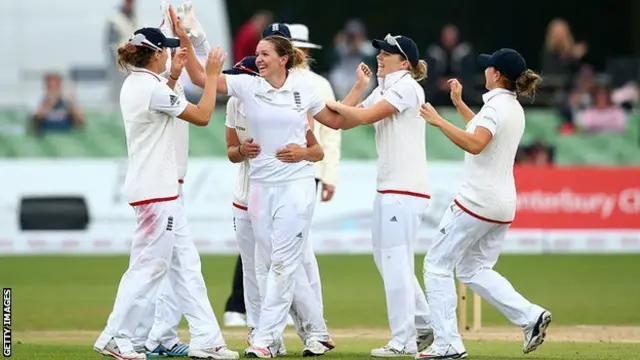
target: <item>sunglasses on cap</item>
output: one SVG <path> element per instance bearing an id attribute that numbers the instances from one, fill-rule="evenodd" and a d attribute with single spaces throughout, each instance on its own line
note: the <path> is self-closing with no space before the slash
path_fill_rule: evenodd
<path id="1" fill-rule="evenodd" d="M 129 43 L 135 46 L 144 46 L 152 49 L 158 51 L 162 51 L 162 48 L 159 47 L 149 41 L 144 34 L 140 33 L 134 35 L 129 39 Z"/>
<path id="2" fill-rule="evenodd" d="M 385 42 L 390 45 L 397 48 L 400 52 L 403 57 L 407 60 L 408 60 L 408 57 L 398 42 L 396 38 L 390 34 L 387 34 L 384 39 Z"/>

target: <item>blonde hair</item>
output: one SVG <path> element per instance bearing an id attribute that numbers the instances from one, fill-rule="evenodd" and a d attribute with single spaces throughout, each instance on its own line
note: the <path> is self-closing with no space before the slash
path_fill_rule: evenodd
<path id="1" fill-rule="evenodd" d="M 530 69 L 526 69 L 520 76 L 514 80 L 504 77 L 505 82 L 504 85 L 506 89 L 513 91 L 519 96 L 526 96 L 532 99 L 542 82 L 542 77 Z"/>
<path id="2" fill-rule="evenodd" d="M 143 46 L 136 46 L 130 43 L 127 43 L 120 46 L 117 50 L 117 65 L 120 71 L 127 72 L 130 66 L 142 68 L 147 66 L 149 63 L 156 50 Z"/>
<path id="3" fill-rule="evenodd" d="M 420 59 L 416 67 L 410 65 L 410 71 L 413 78 L 418 82 L 423 80 L 427 78 L 427 65 L 426 61 Z"/>
<path id="4" fill-rule="evenodd" d="M 285 66 L 287 70 L 288 69 L 304 67 L 307 67 L 309 62 L 308 56 L 300 49 L 293 46 L 292 42 L 288 39 L 284 37 L 280 36 L 269 36 L 262 39 L 265 41 L 271 42 L 274 46 L 276 53 L 281 57 L 288 56 L 288 60 Z"/>
<path id="5" fill-rule="evenodd" d="M 563 52 L 568 52 L 572 50 L 575 44 L 575 40 L 574 39 L 569 25 L 567 21 L 563 19 L 559 18 L 555 18 L 548 24 L 545 42 L 545 46 L 548 51 L 553 51 L 559 48 Z M 554 39 L 553 34 L 557 28 L 561 28 L 565 30 L 566 36 L 564 40 L 560 44 L 556 44 Z"/>

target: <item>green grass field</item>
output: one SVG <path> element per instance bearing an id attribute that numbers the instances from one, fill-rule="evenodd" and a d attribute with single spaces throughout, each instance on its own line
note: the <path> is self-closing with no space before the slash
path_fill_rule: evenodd
<path id="1" fill-rule="evenodd" d="M 640 290 L 636 275 L 640 267 L 640 255 L 581 256 L 557 255 L 531 256 L 509 255 L 501 258 L 496 269 L 512 281 L 515 287 L 531 300 L 549 309 L 555 316 L 546 342 L 535 354 L 523 355 L 521 351 L 521 334 L 519 329 L 507 323 L 503 317 L 487 304 L 483 304 L 483 327 L 480 331 L 463 333 L 471 359 L 640 359 Z M 0 257 L 0 285 L 13 288 L 13 359 L 64 360 L 98 358 L 91 346 L 103 326 L 112 306 L 118 282 L 128 263 L 127 257 L 92 257 L 31 256 L 27 257 Z M 367 358 L 370 348 L 384 345 L 388 339 L 384 294 L 381 281 L 370 255 L 346 256 L 319 256 L 324 292 L 325 314 L 338 348 L 326 357 L 333 359 L 348 359 Z M 220 319 L 231 287 L 231 279 L 235 256 L 202 256 L 203 270 L 213 307 Z M 222 329 L 232 349 L 243 350 L 246 333 L 245 329 Z M 299 340 L 289 331 L 287 343 L 292 359 L 300 353 Z M 416 261 L 420 275 L 422 260 L 420 256 Z"/>

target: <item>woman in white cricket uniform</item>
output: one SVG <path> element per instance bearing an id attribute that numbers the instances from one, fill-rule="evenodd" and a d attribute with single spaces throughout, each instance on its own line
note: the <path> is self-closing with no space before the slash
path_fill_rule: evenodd
<path id="1" fill-rule="evenodd" d="M 327 108 L 319 92 L 289 71 L 306 63 L 306 57 L 299 49 L 295 49 L 289 40 L 280 36 L 268 36 L 260 41 L 256 49 L 257 63 L 261 77 L 246 75 L 222 76 L 218 82 L 218 91 L 238 98 L 244 107 L 245 114 L 255 142 L 261 147 L 256 157 L 250 159 L 250 190 L 248 202 L 248 210 L 257 244 L 256 263 L 267 254 L 269 270 L 258 326 L 252 346 L 245 351 L 246 356 L 263 358 L 272 356 L 270 347 L 275 345 L 283 333 L 296 286 L 298 276 L 305 276 L 303 272 L 297 272 L 301 264 L 305 239 L 304 232 L 308 225 L 315 196 L 314 166 L 308 161 L 289 163 L 281 162 L 276 153 L 289 144 L 306 145 L 306 135 L 309 129 L 308 113 L 322 123 L 333 128 L 339 127 L 342 119 L 338 114 Z M 303 302 L 308 305 L 316 301 L 315 305 L 302 311 L 310 318 L 308 326 L 314 326 L 326 333 L 326 327 L 319 305 L 311 292 L 310 302 Z M 345 102 L 356 105 L 365 90 L 355 85 Z M 323 347 L 319 340 L 307 342 L 305 352 L 312 347 Z"/>
<path id="2" fill-rule="evenodd" d="M 128 43 L 118 48 L 119 66 L 132 72 L 124 82 L 120 98 L 129 158 L 129 167 L 125 181 L 125 194 L 137 217 L 137 228 L 132 241 L 132 254 L 128 269 L 121 279 L 113 310 L 109 317 L 106 327 L 94 345 L 95 350 L 102 354 L 121 359 L 146 359 L 146 355 L 135 351 L 132 342 L 136 328 L 141 322 L 150 303 L 156 301 L 157 289 L 167 275 L 190 325 L 191 337 L 189 356 L 199 358 L 238 359 L 238 353 L 227 349 L 209 301 L 204 280 L 200 271 L 198 253 L 186 230 L 186 221 L 178 197 L 178 173 L 176 157 L 174 123 L 177 118 L 202 126 L 207 125 L 215 107 L 216 83 L 226 56 L 221 49 L 212 50 L 207 61 L 207 80 L 211 84 L 204 89 L 205 95 L 197 106 L 181 100 L 171 88 L 176 85 L 174 79 L 167 80 L 158 75 L 165 71 L 169 48 L 179 47 L 179 40 L 166 38 L 158 28 L 143 28 L 135 32 Z M 176 248 L 177 243 L 191 244 Z"/>
<path id="3" fill-rule="evenodd" d="M 182 318 L 183 311 L 179 306 L 178 296 L 171 286 L 169 279 L 165 278 L 159 287 L 157 304 L 152 303 L 142 324 L 140 324 L 134 338 L 134 347 L 142 349 L 156 356 L 184 357 L 188 355 L 189 347 L 178 338 L 178 327 Z M 162 9 L 163 19 L 160 29 L 165 36 L 172 37 L 177 36 L 185 47 L 188 60 L 205 63 L 210 49 L 206 36 L 189 3 L 180 4 L 176 11 L 182 19 L 183 26 L 176 27 L 172 25 L 179 22 L 178 16 L 172 7 L 165 4 Z M 174 124 L 176 156 L 178 172 L 179 192 L 179 199 L 183 212 L 185 209 L 183 186 L 187 170 L 189 146 L 189 122 L 177 120 Z M 174 91 L 179 97 L 181 101 L 186 101 L 184 88 L 189 81 L 188 73 L 190 69 L 183 69 L 184 62 L 178 67 L 172 59 L 167 58 L 167 71 L 160 75 L 175 83 Z M 177 248 L 185 244 L 176 244 Z"/>
<path id="4" fill-rule="evenodd" d="M 247 210 L 249 191 L 249 159 L 258 155 L 261 147 L 253 141 L 248 122 L 246 118 L 243 104 L 235 97 L 231 97 L 227 103 L 226 124 L 227 128 L 226 135 L 227 149 L 229 160 L 240 165 L 232 209 L 234 214 L 234 228 L 239 246 L 243 271 L 243 282 L 247 319 L 251 338 L 253 330 L 257 328 L 261 305 L 260 286 L 266 286 L 264 282 L 259 284 L 256 276 L 255 265 L 255 259 L 256 244 L 250 218 Z M 276 153 L 276 158 L 287 163 L 305 160 L 313 162 L 321 161 L 324 155 L 323 151 L 312 132 L 307 131 L 307 147 L 301 147 L 297 145 L 289 145 Z M 222 72 L 226 75 L 236 75 L 245 74 L 255 76 L 259 76 L 255 55 L 243 59 L 231 69 Z M 306 308 L 299 302 L 306 300 L 299 294 L 294 294 L 292 309 Z M 276 349 L 277 355 L 286 355 L 286 350 L 283 343 Z M 327 347 L 332 347 L 330 342 L 324 341 Z M 305 314 L 301 312 L 301 318 L 305 319 Z M 300 268 L 298 272 L 304 273 L 304 269 Z M 300 279 L 301 283 L 306 280 Z"/>
<path id="5" fill-rule="evenodd" d="M 372 124 L 376 132 L 375 138 L 378 155 L 377 168 L 377 194 L 374 202 L 372 235 L 374 259 L 383 280 L 386 296 L 388 316 L 392 339 L 386 346 L 371 351 L 371 356 L 382 357 L 411 356 L 430 345 L 433 338 L 428 304 L 414 271 L 414 248 L 424 214 L 428 208 L 430 199 L 427 166 L 424 122 L 419 115 L 419 108 L 424 102 L 424 92 L 418 82 L 426 77 L 427 65 L 423 60 L 419 60 L 419 51 L 413 40 L 404 36 L 393 36 L 389 34 L 382 40 L 374 40 L 372 45 L 381 51 L 377 56 L 379 85 L 358 108 L 337 104 L 330 105 L 348 120 L 343 128 Z"/>
<path id="6" fill-rule="evenodd" d="M 540 76 L 527 69 L 525 60 L 516 50 L 502 48 L 491 55 L 483 54 L 478 57 L 479 65 L 485 69 L 485 86 L 488 91 L 483 95 L 484 105 L 476 115 L 461 100 L 462 87 L 457 80 L 450 80 L 451 97 L 466 126 L 466 131 L 457 127 L 440 116 L 429 103 L 422 105 L 421 114 L 424 119 L 437 128 L 454 143 L 466 152 L 464 161 L 465 175 L 463 184 L 458 194 L 443 216 L 434 243 L 425 257 L 425 286 L 431 309 L 435 339 L 432 346 L 419 354 L 418 358 L 431 359 L 464 358 L 467 354 L 457 327 L 456 312 L 456 291 L 453 277 L 454 269 L 458 279 L 499 310 L 513 323 L 521 327 L 524 332 L 524 354 L 533 351 L 543 342 L 547 328 L 551 321 L 551 313 L 539 306 L 530 302 L 517 292 L 508 281 L 494 270 L 504 239 L 516 212 L 516 191 L 513 170 L 515 156 L 525 128 L 525 114 L 516 96 L 534 94 L 541 80 Z"/>

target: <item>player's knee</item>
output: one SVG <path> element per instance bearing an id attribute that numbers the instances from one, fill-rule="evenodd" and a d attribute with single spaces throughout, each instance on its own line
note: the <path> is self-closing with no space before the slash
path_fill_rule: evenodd
<path id="1" fill-rule="evenodd" d="M 425 276 L 430 276 L 434 277 L 439 276 L 451 276 L 453 273 L 455 262 L 453 258 L 450 254 L 439 254 L 435 252 L 429 251 L 425 257 L 424 264 L 424 272 Z"/>

